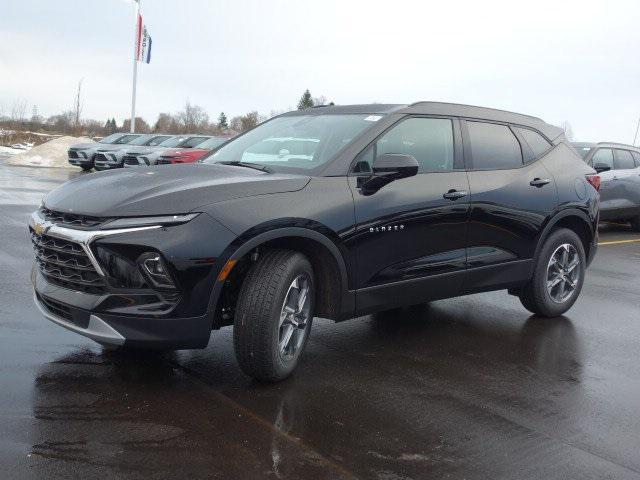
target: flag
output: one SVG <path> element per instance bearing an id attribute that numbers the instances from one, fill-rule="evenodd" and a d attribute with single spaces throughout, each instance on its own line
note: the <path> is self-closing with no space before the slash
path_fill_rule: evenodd
<path id="1" fill-rule="evenodd" d="M 146 25 L 143 24 L 142 15 L 138 15 L 137 33 L 136 60 L 140 62 L 150 63 L 151 57 L 151 53 L 152 41 L 151 37 L 148 32 Z"/>

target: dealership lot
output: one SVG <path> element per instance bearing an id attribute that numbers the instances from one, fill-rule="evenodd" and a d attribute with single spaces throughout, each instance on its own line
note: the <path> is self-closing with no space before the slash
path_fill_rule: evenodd
<path id="1" fill-rule="evenodd" d="M 367 317 L 338 324 L 317 319 L 301 367 L 291 379 L 276 385 L 259 385 L 241 373 L 234 359 L 230 327 L 212 333 L 208 349 L 161 355 L 121 355 L 105 353 L 97 344 L 46 322 L 33 304 L 29 276 L 33 256 L 25 221 L 45 193 L 79 171 L 0 166 L 0 208 L 3 214 L 0 256 L 0 370 L 0 460 L 4 478 L 70 478 L 98 475 L 108 478 L 260 478 L 269 474 L 277 478 L 595 478 L 640 478 L 640 307 L 640 235 L 613 223 L 601 228 L 601 248 L 588 274 L 581 297 L 565 317 L 551 320 L 532 318 L 516 298 L 501 292 L 470 296 Z"/>

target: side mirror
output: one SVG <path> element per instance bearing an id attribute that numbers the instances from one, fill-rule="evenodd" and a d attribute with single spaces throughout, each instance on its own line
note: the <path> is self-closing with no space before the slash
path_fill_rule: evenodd
<path id="1" fill-rule="evenodd" d="M 597 163 L 592 167 L 597 171 L 595 172 L 599 173 L 605 172 L 611 170 L 611 166 L 604 163 Z"/>
<path id="2" fill-rule="evenodd" d="M 374 160 L 373 169 L 373 175 L 367 179 L 360 185 L 363 194 L 370 195 L 389 183 L 396 180 L 414 176 L 418 173 L 419 165 L 416 159 L 410 155 L 386 153 L 379 156 Z"/>

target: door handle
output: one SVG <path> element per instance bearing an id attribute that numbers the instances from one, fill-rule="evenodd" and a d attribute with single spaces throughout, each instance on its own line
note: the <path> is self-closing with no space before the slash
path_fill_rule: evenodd
<path id="1" fill-rule="evenodd" d="M 444 199 L 448 199 L 453 201 L 459 199 L 468 195 L 468 191 L 460 191 L 453 189 L 452 189 L 442 195 Z"/>
<path id="2" fill-rule="evenodd" d="M 535 179 L 530 182 L 530 185 L 535 187 L 540 188 L 550 183 L 550 179 L 533 178 Z"/>

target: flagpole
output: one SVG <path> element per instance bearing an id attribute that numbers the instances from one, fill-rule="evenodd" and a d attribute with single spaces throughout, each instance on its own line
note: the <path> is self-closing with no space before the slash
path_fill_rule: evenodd
<path id="1" fill-rule="evenodd" d="M 135 133 L 135 115 L 136 95 L 137 73 L 137 66 L 138 42 L 139 30 L 140 26 L 139 24 L 140 6 L 141 0 L 136 0 L 137 6 L 135 19 L 134 38 L 133 61 L 133 72 L 132 95 L 131 115 L 130 126 L 130 133 Z"/>
<path id="2" fill-rule="evenodd" d="M 633 142 L 633 145 L 636 146 L 636 142 L 638 135 L 638 133 L 640 129 L 640 118 L 639 116 L 637 126 Z"/>

